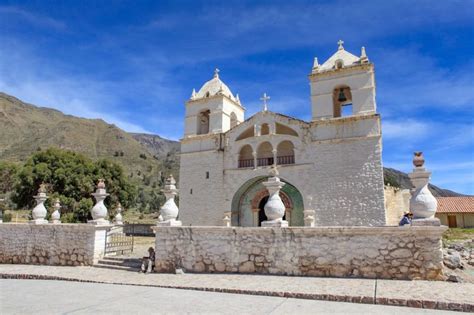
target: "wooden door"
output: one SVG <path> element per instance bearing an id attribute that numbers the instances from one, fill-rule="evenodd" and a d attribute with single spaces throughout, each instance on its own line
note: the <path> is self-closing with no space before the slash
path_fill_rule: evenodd
<path id="1" fill-rule="evenodd" d="M 448 219 L 448 224 L 449 228 L 455 228 L 457 227 L 456 216 L 449 216 L 447 217 Z"/>

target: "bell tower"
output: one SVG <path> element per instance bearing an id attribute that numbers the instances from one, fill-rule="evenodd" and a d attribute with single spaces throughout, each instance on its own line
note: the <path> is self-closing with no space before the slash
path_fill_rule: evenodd
<path id="1" fill-rule="evenodd" d="M 193 89 L 191 97 L 186 103 L 185 128 L 185 132 L 184 137 L 187 138 L 201 135 L 222 133 L 227 131 L 238 124 L 244 121 L 244 115 L 245 109 L 241 104 L 238 94 L 234 96 L 226 84 L 219 79 L 219 69 L 215 69 L 213 78 L 205 83 L 198 92 Z"/>
<path id="2" fill-rule="evenodd" d="M 312 70 L 309 76 L 311 92 L 312 114 L 312 120 L 328 119 L 348 116 L 374 114 L 376 113 L 374 69 L 374 65 L 370 63 L 365 51 L 365 47 L 362 47 L 360 56 L 358 57 L 346 51 L 343 46 L 344 42 L 340 39 L 338 42 L 338 50 L 326 61 L 321 66 L 318 62 L 317 58 L 315 58 Z"/>

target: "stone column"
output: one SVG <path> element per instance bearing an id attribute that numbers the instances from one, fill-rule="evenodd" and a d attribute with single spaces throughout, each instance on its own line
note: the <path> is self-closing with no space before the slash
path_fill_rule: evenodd
<path id="1" fill-rule="evenodd" d="M 60 218 L 60 213 L 59 211 L 61 207 L 60 202 L 59 198 L 55 199 L 53 207 L 54 210 L 52 214 L 51 215 L 52 223 L 55 224 L 59 224 L 61 223 Z"/>
<path id="2" fill-rule="evenodd" d="M 31 224 L 47 224 L 48 222 L 45 218 L 47 214 L 47 210 L 44 205 L 44 203 L 47 199 L 45 184 L 41 184 L 37 195 L 33 197 L 36 200 L 37 204 L 32 211 L 33 220 L 30 221 Z"/>
<path id="3" fill-rule="evenodd" d="M 255 151 L 253 151 L 252 154 L 254 161 L 254 169 L 257 169 L 257 162 L 258 164 L 257 156 L 257 152 Z"/>
<path id="4" fill-rule="evenodd" d="M 166 180 L 165 186 L 162 191 L 167 199 L 163 206 L 161 207 L 160 212 L 160 216 L 156 226 L 181 226 L 183 222 L 176 220 L 179 214 L 179 210 L 175 202 L 175 196 L 177 195 L 178 191 L 175 186 L 176 182 L 171 174 Z"/>
<path id="5" fill-rule="evenodd" d="M 110 195 L 106 191 L 105 183 L 103 179 L 99 179 L 97 186 L 96 192 L 92 194 L 96 200 L 96 203 L 91 210 L 91 214 L 93 219 L 87 223 L 98 225 L 108 225 L 111 223 L 107 220 L 108 210 L 104 204 L 104 200 Z"/>
<path id="6" fill-rule="evenodd" d="M 440 220 L 434 217 L 437 209 L 437 201 L 428 188 L 431 173 L 424 168 L 424 158 L 422 152 L 415 152 L 413 162 L 414 167 L 413 172 L 408 174 L 409 177 L 414 187 L 411 193 L 412 195 L 410 201 L 410 210 L 413 212 L 414 218 L 411 225 L 440 225 Z"/>
<path id="7" fill-rule="evenodd" d="M 118 203 L 116 211 L 116 214 L 114 218 L 114 223 L 117 225 L 123 225 L 122 217 L 121 212 L 122 212 L 122 208 L 121 203 Z"/>
<path id="8" fill-rule="evenodd" d="M 274 149 L 272 150 L 273 160 L 274 158 L 273 165 L 275 165 L 276 167 L 277 163 L 277 149 Z"/>
<path id="9" fill-rule="evenodd" d="M 285 213 L 285 207 L 278 193 L 285 184 L 286 183 L 281 182 L 278 176 L 279 174 L 276 166 L 275 165 L 270 168 L 270 176 L 267 181 L 262 183 L 267 189 L 269 193 L 269 198 L 267 202 L 264 207 L 265 214 L 269 220 L 261 222 L 261 227 L 288 227 L 288 221 L 282 219 Z"/>

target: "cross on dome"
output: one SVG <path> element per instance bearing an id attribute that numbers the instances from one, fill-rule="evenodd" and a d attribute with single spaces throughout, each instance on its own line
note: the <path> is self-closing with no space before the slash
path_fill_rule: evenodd
<path id="1" fill-rule="evenodd" d="M 338 50 L 342 50 L 345 48 L 343 47 L 344 41 L 342 40 L 340 40 L 337 42 L 338 46 Z"/>
<path id="2" fill-rule="evenodd" d="M 264 93 L 262 97 L 259 99 L 263 101 L 263 111 L 267 111 L 268 110 L 267 103 L 267 102 L 270 98 L 271 97 L 266 95 L 268 94 Z"/>
<path id="3" fill-rule="evenodd" d="M 214 73 L 214 78 L 219 78 L 219 74 L 220 70 L 217 68 L 215 68 Z"/>

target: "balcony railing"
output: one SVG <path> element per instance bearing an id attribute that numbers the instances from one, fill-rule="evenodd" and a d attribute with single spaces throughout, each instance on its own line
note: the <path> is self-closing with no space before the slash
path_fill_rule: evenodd
<path id="1" fill-rule="evenodd" d="M 272 157 L 268 157 L 270 158 L 257 158 L 257 166 L 266 166 L 273 165 L 274 162 L 274 158 Z"/>
<path id="2" fill-rule="evenodd" d="M 238 161 L 238 168 L 245 168 L 254 167 L 254 159 L 243 159 Z"/>
<path id="3" fill-rule="evenodd" d="M 295 160 L 294 155 L 289 155 L 291 156 L 278 156 L 277 159 L 277 164 L 280 165 L 291 164 L 295 164 Z"/>

